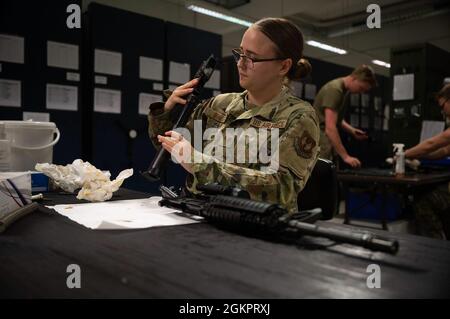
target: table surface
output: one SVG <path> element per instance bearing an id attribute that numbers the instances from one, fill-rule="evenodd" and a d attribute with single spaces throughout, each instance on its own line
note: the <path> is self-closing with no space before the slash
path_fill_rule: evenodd
<path id="1" fill-rule="evenodd" d="M 400 244 L 399 254 L 393 256 L 346 244 L 337 244 L 327 239 L 304 236 L 294 243 L 286 244 L 248 237 L 221 230 L 207 223 L 136 230 L 94 231 L 83 227 L 49 209 L 43 208 L 19 220 L 0 236 L 0 297 L 119 298 L 348 298 L 389 298 L 450 297 L 450 242 L 402 234 L 389 233 L 379 230 L 374 232 L 398 239 Z M 69 264 L 78 264 L 81 270 L 81 289 L 67 289 L 66 280 L 69 275 L 66 271 Z M 381 272 L 381 288 L 368 288 L 366 282 L 369 275 L 366 268 L 371 264 L 379 264 Z M 74 195 L 46 194 L 50 201 L 44 204 L 72 203 L 76 201 Z M 149 195 L 122 189 L 113 199 L 144 198 Z M 351 226 L 332 224 L 328 222 L 318 222 L 321 226 L 357 229 Z"/>
<path id="2" fill-rule="evenodd" d="M 400 184 L 414 186 L 418 186 L 441 183 L 450 181 L 450 170 L 446 171 L 442 171 L 422 173 L 407 172 L 404 176 L 392 176 L 376 175 L 376 170 L 368 170 L 362 169 L 360 170 L 353 170 L 337 171 L 338 179 L 344 182 L 371 182 L 389 184 Z"/>

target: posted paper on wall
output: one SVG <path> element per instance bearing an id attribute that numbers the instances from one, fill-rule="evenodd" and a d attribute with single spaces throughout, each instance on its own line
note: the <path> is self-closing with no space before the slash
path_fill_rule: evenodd
<path id="1" fill-rule="evenodd" d="M 7 35 L 5 34 L 0 34 L 0 61 L 23 64 L 24 62 L 24 39 L 23 37 Z"/>
<path id="2" fill-rule="evenodd" d="M 406 100 L 410 100 L 414 99 L 414 74 L 404 74 L 402 75 L 394 75 L 393 92 L 393 100 L 395 101 Z"/>
<path id="3" fill-rule="evenodd" d="M 291 81 L 290 85 L 292 88 L 293 93 L 296 97 L 301 98 L 302 98 L 303 88 L 303 83 L 299 81 Z"/>
<path id="4" fill-rule="evenodd" d="M 163 84 L 161 83 L 153 83 L 153 90 L 156 91 L 163 91 L 164 87 L 163 89 Z"/>
<path id="5" fill-rule="evenodd" d="M 355 127 L 359 127 L 359 115 L 357 114 L 351 114 L 350 117 L 350 125 L 354 126 Z"/>
<path id="6" fill-rule="evenodd" d="M 305 87 L 305 98 L 310 100 L 314 100 L 316 95 L 316 85 L 312 84 L 306 84 Z"/>
<path id="7" fill-rule="evenodd" d="M 67 72 L 66 75 L 66 80 L 69 81 L 79 82 L 80 80 L 80 74 L 75 72 Z"/>
<path id="8" fill-rule="evenodd" d="M 220 89 L 221 83 L 221 73 L 219 70 L 215 70 L 212 74 L 209 80 L 205 85 L 205 88 L 218 89 Z"/>
<path id="9" fill-rule="evenodd" d="M 359 105 L 359 101 L 360 95 L 357 93 L 353 93 L 351 94 L 350 95 L 350 105 L 356 107 L 360 106 Z"/>
<path id="10" fill-rule="evenodd" d="M 106 113 L 121 114 L 121 91 L 115 90 L 95 88 L 94 93 L 94 111 L 97 112 Z"/>
<path id="11" fill-rule="evenodd" d="M 139 114 L 142 115 L 148 115 L 149 111 L 149 106 L 153 103 L 162 101 L 162 97 L 163 96 L 159 95 L 144 93 L 140 93 L 139 96 Z"/>
<path id="12" fill-rule="evenodd" d="M 95 73 L 99 73 L 120 76 L 122 75 L 122 53 L 118 52 L 95 49 L 94 68 Z"/>
<path id="13" fill-rule="evenodd" d="M 141 56 L 139 58 L 139 78 L 144 79 L 162 81 L 163 79 L 163 60 L 159 59 L 152 58 Z"/>
<path id="14" fill-rule="evenodd" d="M 367 94 L 361 94 L 361 106 L 366 108 L 369 107 L 370 100 L 370 96 Z"/>
<path id="15" fill-rule="evenodd" d="M 94 83 L 96 84 L 100 84 L 107 85 L 107 77 L 105 76 L 97 76 L 97 74 L 94 78 Z"/>
<path id="16" fill-rule="evenodd" d="M 51 41 L 47 41 L 47 66 L 54 67 L 69 69 L 78 70 L 79 68 L 79 46 L 65 43 Z"/>
<path id="17" fill-rule="evenodd" d="M 361 128 L 366 129 L 370 128 L 369 127 L 369 117 L 366 115 L 361 115 Z"/>
<path id="18" fill-rule="evenodd" d="M 0 79 L 0 106 L 21 107 L 21 82 L 16 80 Z"/>
<path id="19" fill-rule="evenodd" d="M 443 132 L 445 128 L 445 122 L 443 121 L 432 121 L 424 120 L 422 123 L 420 142 L 422 142 L 425 140 L 430 138 Z"/>
<path id="20" fill-rule="evenodd" d="M 374 110 L 377 112 L 381 112 L 382 108 L 382 101 L 381 97 L 374 97 Z"/>
<path id="21" fill-rule="evenodd" d="M 189 81 L 190 79 L 190 65 L 185 63 L 179 63 L 171 61 L 169 65 L 169 82 L 174 83 L 183 84 Z"/>
<path id="22" fill-rule="evenodd" d="M 23 112 L 23 119 L 24 121 L 31 120 L 39 122 L 49 122 L 50 120 L 50 115 L 49 113 L 39 112 Z"/>
<path id="23" fill-rule="evenodd" d="M 46 108 L 49 109 L 60 110 L 73 111 L 77 111 L 78 107 L 78 87 L 74 86 L 61 85 L 53 84 L 47 84 L 46 89 Z"/>

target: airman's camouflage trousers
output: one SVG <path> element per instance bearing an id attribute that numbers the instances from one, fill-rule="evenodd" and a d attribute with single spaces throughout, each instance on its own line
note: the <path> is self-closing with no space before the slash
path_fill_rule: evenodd
<path id="1" fill-rule="evenodd" d="M 449 184 L 443 184 L 438 186 L 430 191 L 420 195 L 414 204 L 414 210 L 416 226 L 418 234 L 424 236 L 445 239 L 443 238 L 450 239 L 449 233 L 450 229 L 450 201 Z"/>

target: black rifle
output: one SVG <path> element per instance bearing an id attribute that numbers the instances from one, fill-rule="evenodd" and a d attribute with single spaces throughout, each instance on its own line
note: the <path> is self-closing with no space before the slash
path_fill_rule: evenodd
<path id="1" fill-rule="evenodd" d="M 398 251 L 399 245 L 397 241 L 381 237 L 369 232 L 358 232 L 333 228 L 326 228 L 313 224 L 320 217 L 320 213 L 307 212 L 295 214 L 290 214 L 280 205 L 257 201 L 249 199 L 247 193 L 237 188 L 221 186 L 216 184 L 207 184 L 196 187 L 204 193 L 194 196 L 181 196 L 166 186 L 160 186 L 163 198 L 158 205 L 176 209 L 188 214 L 204 217 L 208 221 L 221 227 L 254 235 L 273 236 L 283 236 L 288 233 L 292 239 L 292 235 L 307 235 L 327 238 L 337 242 L 349 243 L 377 251 L 381 251 L 394 254 Z"/>
<path id="2" fill-rule="evenodd" d="M 205 84 L 210 78 L 216 65 L 216 60 L 213 55 L 210 55 L 208 59 L 204 61 L 196 73 L 194 77 L 198 79 L 198 83 L 195 87 L 192 93 L 187 96 L 185 105 L 181 106 L 177 104 L 174 109 L 181 108 L 181 112 L 172 129 L 174 130 L 180 127 L 185 127 L 191 115 L 195 108 L 200 102 L 200 94 Z M 159 181 L 162 171 L 170 158 L 170 154 L 162 146 L 154 158 L 147 171 L 146 171 L 141 174 L 152 182 Z"/>

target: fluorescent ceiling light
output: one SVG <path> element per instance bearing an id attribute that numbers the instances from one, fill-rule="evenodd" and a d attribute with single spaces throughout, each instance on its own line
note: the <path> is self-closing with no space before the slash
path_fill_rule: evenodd
<path id="1" fill-rule="evenodd" d="M 187 2 L 186 5 L 187 9 L 191 10 L 195 12 L 213 17 L 233 23 L 248 27 L 250 27 L 253 23 L 249 21 L 242 19 L 230 14 L 225 13 L 225 10 L 224 10 L 209 8 L 206 6 L 198 4 L 194 4 L 190 2 Z"/>
<path id="2" fill-rule="evenodd" d="M 388 63 L 378 60 L 372 60 L 373 65 L 374 64 L 388 68 L 392 67 L 391 66 L 390 63 Z"/>
<path id="3" fill-rule="evenodd" d="M 339 48 L 335 47 L 322 43 L 312 40 L 310 40 L 306 42 L 306 43 L 311 46 L 317 47 L 321 49 L 333 52 L 342 55 L 347 53 L 347 51 Z"/>

